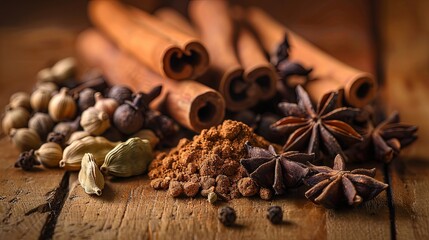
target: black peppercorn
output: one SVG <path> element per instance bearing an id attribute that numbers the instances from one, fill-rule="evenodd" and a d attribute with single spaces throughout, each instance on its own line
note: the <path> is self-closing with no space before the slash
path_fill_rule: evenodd
<path id="1" fill-rule="evenodd" d="M 276 224 L 280 224 L 283 220 L 283 212 L 281 207 L 279 206 L 272 206 L 267 209 L 267 217 L 271 223 Z"/>
<path id="2" fill-rule="evenodd" d="M 218 218 L 221 223 L 226 226 L 232 226 L 234 223 L 236 219 L 236 213 L 234 209 L 230 207 L 227 206 L 220 209 L 219 208 L 218 214 Z"/>
<path id="3" fill-rule="evenodd" d="M 259 124 L 255 132 L 263 137 L 269 141 L 275 143 L 284 143 L 286 139 L 285 140 L 284 134 L 281 134 L 281 132 L 274 130 L 276 129 L 271 128 L 271 125 L 278 121 L 281 117 L 275 114 L 271 113 L 264 113 L 261 117 L 259 123 Z"/>
<path id="4" fill-rule="evenodd" d="M 79 109 L 82 112 L 95 104 L 95 99 L 94 95 L 96 92 L 96 91 L 90 88 L 86 88 L 80 92 L 78 96 L 78 101 L 77 101 Z"/>
<path id="5" fill-rule="evenodd" d="M 144 103 L 146 108 L 148 108 L 150 103 L 161 94 L 162 90 L 162 86 L 157 86 L 152 89 L 147 93 L 141 93 L 143 98 Z"/>
<path id="6" fill-rule="evenodd" d="M 117 86 L 113 86 L 109 91 L 107 95 L 108 98 L 112 98 L 116 100 L 119 104 L 123 104 L 125 101 L 129 101 L 132 99 L 132 95 L 133 93 L 129 88 L 124 86 L 116 85 Z"/>
<path id="7" fill-rule="evenodd" d="M 26 171 L 28 171 L 32 169 L 35 165 L 40 165 L 40 163 L 36 158 L 34 154 L 34 150 L 29 150 L 31 151 L 26 151 L 21 153 L 18 158 L 14 166 L 17 168 L 21 168 Z"/>
<path id="8" fill-rule="evenodd" d="M 113 116 L 113 120 L 114 124 L 119 131 L 125 134 L 132 134 L 136 132 L 143 127 L 144 121 L 144 113 L 145 109 L 144 104 L 143 94 L 139 93 L 136 96 L 133 101 L 125 101 L 125 103 L 119 106 L 116 110 Z"/>

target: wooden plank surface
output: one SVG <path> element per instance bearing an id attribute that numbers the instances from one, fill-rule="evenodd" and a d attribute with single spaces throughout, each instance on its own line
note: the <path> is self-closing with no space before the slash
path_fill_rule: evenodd
<path id="1" fill-rule="evenodd" d="M 274 201 L 263 201 L 255 199 L 240 199 L 229 203 L 237 210 L 239 227 L 227 229 L 216 220 L 217 208 L 223 204 L 212 206 L 203 199 L 173 199 L 167 196 L 165 192 L 153 191 L 148 185 L 148 180 L 144 177 L 137 177 L 108 183 L 101 198 L 88 196 L 76 182 L 76 174 L 72 173 L 68 184 L 63 185 L 61 189 L 70 189 L 55 225 L 53 236 L 60 239 L 75 237 L 84 238 L 151 238 L 164 239 L 173 237 L 177 239 L 202 238 L 215 239 L 238 238 L 277 238 L 282 237 L 310 239 L 342 239 L 346 238 L 361 239 L 390 239 L 389 209 L 386 194 L 382 194 L 373 201 L 355 209 L 335 211 L 323 209 L 308 202 L 296 193 Z M 374 72 L 374 47 L 372 41 L 368 1 L 346 1 L 331 0 L 318 3 L 307 0 L 298 3 L 287 2 L 279 8 L 278 1 L 271 0 L 260 2 L 256 0 L 246 4 L 261 5 L 297 32 L 302 34 L 320 47 L 349 64 L 367 71 Z M 17 25 L 10 19 L 7 27 L 0 25 L 0 108 L 5 105 L 10 94 L 19 90 L 30 90 L 36 71 L 56 59 L 72 54 L 73 39 L 77 31 L 86 25 L 86 19 L 71 19 L 75 16 L 64 14 L 49 15 L 47 12 L 38 18 L 47 18 L 34 25 L 21 20 Z M 0 190 L 1 215 L 4 220 L 0 228 L 0 238 L 21 236 L 36 239 L 40 234 L 50 214 L 36 212 L 25 217 L 26 212 L 46 202 L 45 194 L 59 186 L 64 172 L 58 171 L 49 172 L 23 173 L 9 165 L 5 168 L 0 168 L 0 180 L 14 185 Z M 394 175 L 391 182 L 395 185 L 405 183 L 408 187 L 400 191 L 412 197 L 396 200 L 403 208 L 403 213 L 396 208 L 398 234 L 407 233 L 403 236 L 426 237 L 422 231 L 412 232 L 407 227 L 426 227 L 427 223 L 422 218 L 428 214 L 420 208 L 426 206 L 420 196 L 409 194 L 416 189 L 422 189 L 427 186 L 422 180 L 410 177 L 415 172 L 423 173 L 420 164 L 411 166 L 401 175 Z M 279 226 L 273 226 L 265 218 L 265 209 L 272 204 L 283 206 L 286 223 Z M 12 164 L 19 153 L 8 150 L 1 160 Z M 85 11 L 83 1 L 75 1 L 74 11 Z M 3 139 L 0 143 L 0 153 L 11 147 Z M 377 178 L 382 181 L 385 174 L 379 165 Z M 57 20 L 67 23 L 59 27 L 52 23 Z M 415 218 L 407 218 L 407 213 L 416 212 Z M 36 186 L 36 182 L 46 182 L 46 186 Z M 25 189 L 23 193 L 17 193 L 15 189 Z M 19 196 L 19 201 L 13 200 L 15 195 Z M 56 9 L 54 5 L 46 9 Z M 78 13 L 78 18 L 85 16 Z M 421 204 L 415 206 L 414 201 Z"/>
<path id="2" fill-rule="evenodd" d="M 429 1 L 419 0 L 409 2 L 384 0 L 380 5 L 380 24 L 383 59 L 385 71 L 385 80 L 386 84 L 385 95 L 390 108 L 399 110 L 403 120 L 419 126 L 419 139 L 414 146 L 404 152 L 403 157 L 389 168 L 391 179 L 394 209 L 394 222 L 398 239 L 429 239 L 429 156 L 427 148 L 429 141 L 429 109 L 427 105 L 429 101 L 429 43 Z"/>
<path id="3" fill-rule="evenodd" d="M 5 137 L 0 140 L 0 186 L 0 221 L 0 239 L 37 239 L 41 233 L 45 224 L 52 209 L 44 205 L 49 202 L 52 202 L 53 198 L 57 192 L 56 189 L 64 174 L 64 171 L 58 170 L 48 170 L 40 168 L 29 172 L 14 168 L 15 160 L 19 153 Z"/>
<path id="4" fill-rule="evenodd" d="M 327 210 L 315 205 L 304 198 L 302 191 L 291 192 L 287 196 L 270 201 L 265 201 L 255 198 L 241 198 L 227 203 L 222 202 L 212 205 L 200 196 L 194 199 L 183 198 L 175 199 L 169 196 L 163 191 L 155 191 L 150 188 L 149 181 L 146 177 L 139 177 L 108 182 L 101 197 L 89 197 L 75 181 L 77 175 L 73 173 L 71 183 L 71 190 L 62 210 L 55 231 L 54 238 L 67 239 L 76 237 L 81 238 L 112 239 L 172 239 L 236 239 L 293 238 L 299 236 L 303 239 L 342 239 L 347 238 L 364 239 L 369 236 L 373 239 L 389 239 L 388 207 L 386 197 L 383 193 L 373 201 L 355 209 L 333 210 Z M 236 227 L 226 228 L 217 219 L 217 208 L 226 205 L 232 206 L 236 210 L 238 218 Z M 272 205 L 280 205 L 284 210 L 285 223 L 277 226 L 269 223 L 265 216 L 267 208 Z M 377 178 L 382 179 L 381 171 Z"/>

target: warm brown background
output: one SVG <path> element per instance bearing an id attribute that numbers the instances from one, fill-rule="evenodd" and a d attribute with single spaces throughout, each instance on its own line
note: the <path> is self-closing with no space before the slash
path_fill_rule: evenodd
<path id="1" fill-rule="evenodd" d="M 282 22 L 331 54 L 353 66 L 374 73 L 384 83 L 381 98 L 389 110 L 398 109 L 405 121 L 420 126 L 420 139 L 392 166 L 378 166 L 378 179 L 391 183 L 391 191 L 356 209 L 335 212 L 322 209 L 293 194 L 271 203 L 257 200 L 240 199 L 231 203 L 238 210 L 241 227 L 226 230 L 215 220 L 216 208 L 209 205 L 202 199 L 186 200 L 172 200 L 162 192 L 155 192 L 148 188 L 148 180 L 143 177 L 133 178 L 117 182 L 108 182 L 102 198 L 88 197 L 76 183 L 76 174 L 65 174 L 60 170 L 25 172 L 12 168 L 18 153 L 4 137 L 0 142 L 0 239 L 49 237 L 62 238 L 76 237 L 115 238 L 179 238 L 188 239 L 192 237 L 215 239 L 251 237 L 255 238 L 294 237 L 328 239 L 388 239 L 395 236 L 399 239 L 429 239 L 429 217 L 429 178 L 429 152 L 425 149 L 429 144 L 429 74 L 429 1 L 421 0 L 410 1 L 392 0 L 373 1 L 369 0 L 285 1 L 263 0 L 236 1 L 261 6 Z M 86 16 L 86 0 L 49 0 L 41 1 L 19 0 L 0 2 L 0 109 L 4 108 L 11 94 L 20 90 L 30 91 L 38 70 L 59 59 L 73 54 L 73 42 L 77 33 L 89 26 Z M 265 208 L 271 204 L 283 205 L 288 223 L 274 228 L 264 218 Z M 182 11 L 186 10 L 185 1 L 128 0 L 149 11 L 165 5 L 173 6 Z M 48 196 L 54 196 L 50 208 L 40 208 L 33 213 L 24 215 L 31 210 L 44 205 Z"/>

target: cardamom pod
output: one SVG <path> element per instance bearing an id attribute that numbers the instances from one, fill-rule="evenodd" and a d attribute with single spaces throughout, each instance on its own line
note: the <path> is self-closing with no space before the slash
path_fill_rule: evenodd
<path id="1" fill-rule="evenodd" d="M 75 101 L 72 96 L 68 95 L 68 89 L 66 88 L 62 88 L 59 93 L 52 97 L 52 98 L 49 103 L 48 110 L 50 115 L 54 121 L 61 121 L 73 119 L 76 113 L 77 109 L 77 107 Z"/>
<path id="2" fill-rule="evenodd" d="M 128 177 L 142 174 L 146 171 L 149 164 L 153 160 L 152 150 L 150 144 L 148 140 L 143 140 L 137 137 L 128 139 L 125 143 L 119 144 L 106 155 L 104 163 L 101 168 L 101 171 L 107 175 L 110 175 L 120 177 Z"/>
<path id="3" fill-rule="evenodd" d="M 44 166 L 50 168 L 57 167 L 59 166 L 59 162 L 62 158 L 62 154 L 63 152 L 61 147 L 59 144 L 52 142 L 48 142 L 44 144 L 35 152 L 35 153 L 37 160 L 39 160 L 43 165 Z"/>
<path id="4" fill-rule="evenodd" d="M 64 149 L 62 159 L 59 164 L 60 168 L 64 168 L 67 170 L 76 171 L 81 168 L 81 160 L 85 153 L 92 153 L 97 161 L 97 165 L 100 166 L 103 164 L 106 154 L 115 147 L 118 143 L 110 141 L 103 137 L 96 137 L 88 136 L 82 139 L 74 141 L 73 143 Z"/>
<path id="5" fill-rule="evenodd" d="M 105 112 L 98 109 L 94 107 L 90 107 L 82 113 L 80 124 L 84 130 L 92 135 L 100 135 L 110 127 L 109 115 Z"/>
<path id="6" fill-rule="evenodd" d="M 14 144 L 21 152 L 28 151 L 34 149 L 38 149 L 42 143 L 40 138 L 36 131 L 32 129 L 26 128 L 22 128 L 18 129 L 11 129 L 10 134 L 11 139 Z"/>
<path id="7" fill-rule="evenodd" d="M 96 101 L 94 106 L 95 108 L 108 114 L 110 118 L 112 118 L 115 111 L 118 107 L 119 106 L 118 102 L 114 99 L 112 98 L 104 98 L 101 93 L 97 92 L 94 96 Z"/>
<path id="8" fill-rule="evenodd" d="M 102 190 L 105 184 L 104 177 L 97 166 L 95 158 L 93 154 L 89 153 L 85 153 L 81 161 L 82 166 L 79 173 L 78 178 L 80 184 L 84 190 L 88 194 L 95 194 L 99 196 L 102 194 Z"/>
<path id="9" fill-rule="evenodd" d="M 153 131 L 147 129 L 143 129 L 134 134 L 132 137 L 138 137 L 142 139 L 147 139 L 150 143 L 153 150 L 156 146 L 160 141 L 160 140 L 155 134 Z"/>
<path id="10" fill-rule="evenodd" d="M 67 145 L 69 145 L 75 141 L 78 140 L 82 139 L 88 136 L 90 136 L 90 134 L 88 132 L 84 131 L 77 131 L 72 133 L 67 141 Z"/>
<path id="11" fill-rule="evenodd" d="M 11 129 L 13 128 L 17 129 L 22 128 L 24 128 L 28 126 L 28 122 L 30 118 L 30 114 L 25 108 L 21 107 L 16 107 L 18 108 L 11 109 L 11 108 L 7 109 L 4 117 L 2 121 L 2 125 L 3 131 L 5 134 L 9 134 Z"/>

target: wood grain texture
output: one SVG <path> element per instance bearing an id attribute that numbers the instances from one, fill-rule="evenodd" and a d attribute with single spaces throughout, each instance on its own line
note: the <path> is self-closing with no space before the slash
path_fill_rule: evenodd
<path id="1" fill-rule="evenodd" d="M 328 210 L 315 205 L 304 198 L 302 189 L 291 192 L 284 197 L 275 199 L 271 201 L 265 201 L 255 198 L 240 198 L 227 203 L 222 202 L 212 205 L 202 196 L 193 199 L 183 198 L 175 199 L 167 195 L 166 191 L 154 191 L 149 185 L 149 180 L 145 177 L 137 177 L 112 181 L 108 181 L 101 197 L 95 197 L 87 195 L 76 181 L 76 173 L 71 178 L 71 189 L 58 220 L 53 238 L 64 239 L 72 238 L 123 239 L 235 239 L 294 238 L 298 236 L 303 239 L 342 239 L 346 238 L 361 239 L 389 239 L 389 230 L 387 201 L 384 193 L 378 196 L 375 200 L 354 209 Z M 230 228 L 225 227 L 217 220 L 217 208 L 226 205 L 232 206 L 237 212 L 237 226 Z M 272 205 L 280 205 L 284 211 L 284 223 L 278 226 L 270 224 L 266 217 L 266 209 Z M 381 178 L 381 172 L 377 178 Z"/>
<path id="2" fill-rule="evenodd" d="M 36 239 L 38 238 L 45 223 L 49 212 L 41 213 L 41 212 L 35 209 L 47 203 L 47 198 L 52 197 L 59 182 L 64 174 L 64 171 L 57 169 L 51 170 L 46 170 L 41 167 L 33 171 L 24 171 L 14 167 L 15 160 L 19 153 L 5 137 L 0 140 L 0 186 L 0 239 Z"/>
<path id="3" fill-rule="evenodd" d="M 398 110 L 403 121 L 412 124 L 419 125 L 419 131 L 418 132 L 419 138 L 416 143 L 404 152 L 406 157 L 414 157 L 423 158 L 429 161 L 429 151 L 426 149 L 429 144 L 429 93 L 429 14 L 429 2 L 424 0 L 419 0 L 408 3 L 398 0 L 391 1 L 387 0 L 380 2 L 380 20 L 381 42 L 385 74 L 385 100 L 390 110 Z"/>
<path id="4" fill-rule="evenodd" d="M 393 199 L 395 210 L 395 223 L 397 239 L 429 239 L 429 190 L 429 165 L 428 161 L 411 159 L 402 159 L 395 162 L 395 164 L 390 168 L 391 176 L 391 180 L 393 195 Z"/>

